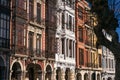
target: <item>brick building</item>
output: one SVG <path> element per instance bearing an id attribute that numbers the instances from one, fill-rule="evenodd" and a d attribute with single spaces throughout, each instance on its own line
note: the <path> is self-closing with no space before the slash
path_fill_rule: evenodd
<path id="1" fill-rule="evenodd" d="M 75 13 L 76 11 L 75 17 L 76 15 L 75 23 L 76 21 L 76 79 L 79 80 L 97 80 L 95 79 L 100 80 L 101 78 L 101 74 L 100 74 L 102 69 L 101 66 L 102 62 L 101 64 L 101 51 L 96 49 L 96 43 L 95 45 L 96 41 L 96 37 L 93 31 L 93 28 L 96 23 L 95 22 L 95 18 L 93 14 L 91 12 L 90 14 L 90 9 L 89 4 L 86 0 L 82 0 L 80 1 L 76 1 L 76 9 Z"/>
<path id="2" fill-rule="evenodd" d="M 10 65 L 10 71 L 9 80 L 36 80 L 38 79 L 43 80 L 45 77 L 45 57 L 45 21 L 45 4 L 43 1 L 39 0 L 12 0 L 12 6 L 11 4 L 12 13 L 11 11 L 12 17 L 11 34 L 11 50 Z"/>

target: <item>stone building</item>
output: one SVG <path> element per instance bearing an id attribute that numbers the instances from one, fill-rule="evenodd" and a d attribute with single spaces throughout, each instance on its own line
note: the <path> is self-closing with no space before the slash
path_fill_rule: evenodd
<path id="1" fill-rule="evenodd" d="M 75 63 L 76 65 L 75 58 L 75 48 L 76 44 L 75 35 L 75 0 L 57 0 L 56 7 L 57 5 L 56 10 L 57 22 L 56 26 L 57 24 L 56 33 L 56 42 L 57 48 L 56 46 L 57 50 L 55 56 L 55 66 L 54 64 L 56 71 L 56 79 L 54 80 L 75 80 Z"/>
<path id="2" fill-rule="evenodd" d="M 102 64 L 103 62 L 102 66 L 103 70 L 102 71 L 102 80 L 115 80 L 115 59 L 113 54 L 109 49 L 104 46 L 102 48 Z M 104 34 L 105 35 L 107 39 L 111 41 L 112 39 L 112 37 L 103 30 Z"/>

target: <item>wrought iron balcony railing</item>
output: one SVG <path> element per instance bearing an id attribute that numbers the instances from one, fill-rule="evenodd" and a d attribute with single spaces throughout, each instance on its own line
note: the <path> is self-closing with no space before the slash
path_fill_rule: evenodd
<path id="1" fill-rule="evenodd" d="M 45 51 L 44 50 L 36 49 L 27 49 L 27 54 L 32 57 L 45 57 Z"/>

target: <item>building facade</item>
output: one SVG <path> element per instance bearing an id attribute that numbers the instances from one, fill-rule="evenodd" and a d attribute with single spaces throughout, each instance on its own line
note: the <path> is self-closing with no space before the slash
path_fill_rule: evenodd
<path id="1" fill-rule="evenodd" d="M 9 78 L 8 79 L 9 73 L 9 64 L 10 60 L 9 62 L 10 50 L 10 0 L 0 0 L 0 80 L 8 80 Z"/>
<path id="2" fill-rule="evenodd" d="M 47 67 L 45 64 L 45 3 L 40 0 L 12 0 L 11 5 L 12 10 L 11 15 L 12 15 L 11 32 L 11 46 L 10 46 L 12 53 L 11 51 L 10 64 L 10 71 L 9 80 L 44 80 L 46 75 L 47 75 L 45 72 Z"/>
<path id="3" fill-rule="evenodd" d="M 75 36 L 75 0 L 57 0 L 57 5 L 56 3 L 57 7 L 56 11 L 57 17 L 57 23 L 56 34 L 57 50 L 55 56 L 55 66 L 54 64 L 56 71 L 56 79 L 54 80 L 75 80 L 75 63 L 76 65 L 75 58 L 75 47 L 76 43 Z"/>
<path id="4" fill-rule="evenodd" d="M 97 39 L 93 31 L 93 28 L 96 23 L 95 22 L 96 20 L 95 15 L 89 12 L 90 8 L 88 2 L 85 0 L 10 0 L 0 0 L 0 80 L 89 80 L 102 80 L 114 80 L 115 70 L 114 62 L 114 57 L 110 51 L 107 48 L 103 47 L 103 49 L 96 49 L 96 41 Z M 11 8 L 11 13 L 10 11 Z M 102 69 L 103 66 L 103 71 Z"/>
<path id="5" fill-rule="evenodd" d="M 102 48 L 102 64 L 103 62 L 102 66 L 103 70 L 102 71 L 102 80 L 115 80 L 115 60 L 114 56 L 110 50 L 104 46 Z M 112 37 L 106 33 L 105 32 L 104 30 L 104 34 L 108 40 L 112 40 Z"/>
<path id="6" fill-rule="evenodd" d="M 96 48 L 96 39 L 97 39 L 94 33 L 93 28 L 96 23 L 95 22 L 96 18 L 95 20 L 95 15 L 94 15 L 89 11 L 90 9 L 88 2 L 85 0 L 78 1 L 80 0 L 76 1 L 76 9 L 75 13 L 76 11 L 75 17 L 76 15 L 75 23 L 76 21 L 76 80 L 101 80 L 101 69 L 102 71 L 101 64 L 102 64 L 101 61 L 101 51 L 97 49 Z"/>

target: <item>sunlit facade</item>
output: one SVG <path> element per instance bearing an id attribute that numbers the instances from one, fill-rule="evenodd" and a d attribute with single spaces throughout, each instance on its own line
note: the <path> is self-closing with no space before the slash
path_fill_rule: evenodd
<path id="1" fill-rule="evenodd" d="M 76 44 L 77 48 L 76 46 L 76 80 L 101 80 L 101 72 L 102 68 L 101 63 L 102 65 L 101 60 L 101 51 L 100 49 L 96 49 L 96 41 L 97 39 L 94 33 L 93 28 L 96 23 L 94 22 L 96 22 L 95 15 L 94 16 L 91 12 L 90 14 L 90 9 L 89 4 L 85 1 L 87 0 L 81 0 L 79 1 L 80 0 L 76 1 L 76 9 L 75 13 L 76 12 L 75 16 L 76 16 Z"/>
<path id="2" fill-rule="evenodd" d="M 114 80 L 115 70 L 115 62 L 114 57 L 111 51 L 110 51 L 105 47 L 99 47 L 97 50 L 96 45 L 97 38 L 93 30 L 94 25 L 96 25 L 96 19 L 95 14 L 90 13 L 90 7 L 87 1 L 85 0 L 0 0 L 0 80 Z M 111 37 L 109 35 L 105 34 L 110 41 Z"/>

